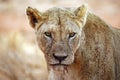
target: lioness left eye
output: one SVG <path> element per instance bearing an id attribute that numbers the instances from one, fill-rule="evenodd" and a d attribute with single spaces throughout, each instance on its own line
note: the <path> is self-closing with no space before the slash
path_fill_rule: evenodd
<path id="1" fill-rule="evenodd" d="M 69 38 L 71 38 L 75 36 L 76 34 L 77 33 L 73 32 L 69 34 Z"/>

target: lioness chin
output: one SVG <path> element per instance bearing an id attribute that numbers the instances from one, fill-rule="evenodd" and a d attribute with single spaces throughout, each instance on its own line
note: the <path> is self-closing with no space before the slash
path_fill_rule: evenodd
<path id="1" fill-rule="evenodd" d="M 30 23 L 31 26 L 35 29 L 35 33 L 37 38 L 37 42 L 40 48 L 43 52 L 44 53 L 48 68 L 49 74 L 49 80 L 120 80 L 120 44 L 119 46 L 120 40 L 120 31 L 111 27 L 102 20 L 97 16 L 92 13 L 89 12 L 87 6 L 83 5 L 75 9 L 71 8 L 52 8 L 43 13 L 40 12 L 36 9 L 34 9 L 30 7 L 27 8 L 27 13 Z"/>

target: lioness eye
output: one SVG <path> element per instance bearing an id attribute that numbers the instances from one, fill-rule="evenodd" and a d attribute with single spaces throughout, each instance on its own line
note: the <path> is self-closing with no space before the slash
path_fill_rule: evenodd
<path id="1" fill-rule="evenodd" d="M 51 39 L 52 36 L 50 32 L 45 32 L 45 34 L 44 32 L 45 36 L 50 37 Z"/>
<path id="2" fill-rule="evenodd" d="M 76 34 L 77 33 L 73 32 L 69 34 L 69 38 L 71 38 L 75 36 Z"/>

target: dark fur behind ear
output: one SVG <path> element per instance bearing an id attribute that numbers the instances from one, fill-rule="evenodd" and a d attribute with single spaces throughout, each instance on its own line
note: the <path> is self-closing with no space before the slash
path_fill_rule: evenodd
<path id="1" fill-rule="evenodd" d="M 42 17 L 40 13 L 37 9 L 34 9 L 30 7 L 29 6 L 26 10 L 26 13 L 29 19 L 30 24 L 34 29 L 36 25 L 42 18 Z"/>
<path id="2" fill-rule="evenodd" d="M 83 5 L 77 8 L 75 12 L 74 12 L 77 18 L 81 21 L 83 25 L 85 25 L 87 16 L 88 14 L 87 15 L 88 11 L 88 6 L 85 4 L 83 4 Z"/>

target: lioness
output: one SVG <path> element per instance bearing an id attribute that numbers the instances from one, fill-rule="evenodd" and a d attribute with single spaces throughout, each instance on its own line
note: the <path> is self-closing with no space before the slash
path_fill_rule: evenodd
<path id="1" fill-rule="evenodd" d="M 76 8 L 52 8 L 43 13 L 40 12 L 36 9 L 29 7 L 28 7 L 26 12 L 28 16 L 30 23 L 30 24 L 35 30 L 35 32 L 37 39 L 38 44 L 40 48 L 43 52 L 44 53 L 48 68 L 49 74 L 49 80 L 120 80 L 120 34 L 120 30 L 116 29 L 112 27 L 107 24 L 97 16 L 92 13 L 89 11 L 87 5 L 83 5 L 79 7 L 75 9 Z"/>

